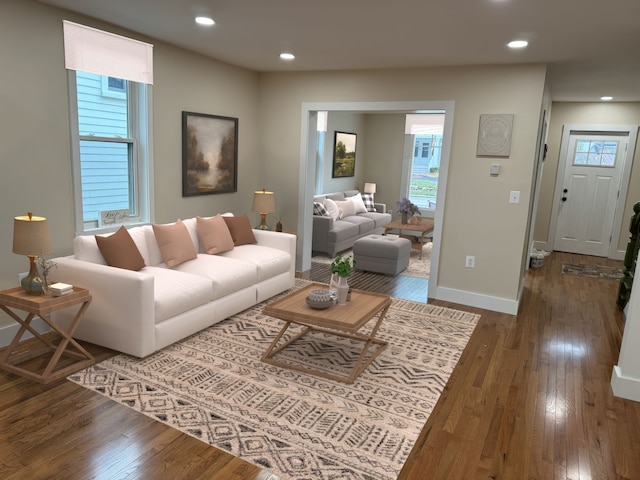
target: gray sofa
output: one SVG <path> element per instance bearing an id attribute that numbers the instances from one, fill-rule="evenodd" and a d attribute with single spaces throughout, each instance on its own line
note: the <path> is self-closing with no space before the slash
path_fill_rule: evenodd
<path id="1" fill-rule="evenodd" d="M 372 203 L 375 210 L 346 216 L 336 219 L 327 212 L 321 214 L 318 210 L 316 203 L 324 205 L 327 198 L 337 202 L 342 202 L 361 193 L 357 190 L 349 190 L 343 192 L 329 193 L 314 196 L 314 205 L 312 247 L 313 252 L 323 252 L 333 257 L 339 252 L 351 248 L 356 240 L 368 235 L 384 233 L 384 226 L 392 221 L 391 214 L 386 213 L 386 205 L 381 203 Z M 370 202 L 368 208 L 373 208 Z"/>

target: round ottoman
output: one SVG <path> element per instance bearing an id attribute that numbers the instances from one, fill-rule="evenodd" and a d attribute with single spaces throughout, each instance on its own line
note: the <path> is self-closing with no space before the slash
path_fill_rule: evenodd
<path id="1" fill-rule="evenodd" d="M 409 262 L 411 246 L 411 241 L 405 238 L 394 237 L 378 235 L 370 235 L 357 240 L 353 245 L 353 253 L 357 269 L 386 274 L 396 275 L 402 271 L 408 266 Z"/>

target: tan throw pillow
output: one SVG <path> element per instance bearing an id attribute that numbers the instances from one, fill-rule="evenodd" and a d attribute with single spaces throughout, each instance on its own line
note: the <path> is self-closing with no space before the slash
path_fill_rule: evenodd
<path id="1" fill-rule="evenodd" d="M 174 267 L 186 261 L 197 258 L 197 251 L 186 227 L 179 218 L 175 224 L 156 225 L 152 225 L 155 237 L 164 261 L 168 267 Z"/>
<path id="2" fill-rule="evenodd" d="M 121 226 L 115 233 L 109 236 L 95 236 L 96 242 L 101 253 L 108 265 L 114 267 L 137 271 L 145 267 L 145 263 L 143 258 L 129 233 L 125 227 Z"/>
<path id="3" fill-rule="evenodd" d="M 216 215 L 215 217 L 209 218 L 196 217 L 198 235 L 205 251 L 209 254 L 216 254 L 231 250 L 234 246 L 234 242 L 228 227 L 222 216 Z"/>
<path id="4" fill-rule="evenodd" d="M 356 214 L 356 209 L 354 203 L 349 200 L 344 201 L 336 201 L 339 211 L 339 220 Z"/>
<path id="5" fill-rule="evenodd" d="M 238 246 L 246 244 L 253 244 L 257 243 L 247 215 L 237 216 L 239 217 L 223 217 L 231 234 L 233 240 L 234 246 Z"/>

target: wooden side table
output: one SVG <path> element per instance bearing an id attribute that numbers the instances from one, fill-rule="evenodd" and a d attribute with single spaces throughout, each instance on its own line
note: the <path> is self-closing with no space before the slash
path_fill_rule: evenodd
<path id="1" fill-rule="evenodd" d="M 11 373 L 17 374 L 34 381 L 45 384 L 55 381 L 88 366 L 92 365 L 95 361 L 92 355 L 83 348 L 72 336 L 90 303 L 92 298 L 88 290 L 74 286 L 73 292 L 57 297 L 27 295 L 21 287 L 11 289 L 0 291 L 0 308 L 21 325 L 19 330 L 8 347 L 6 347 L 0 356 L 0 368 Z M 79 305 L 78 312 L 66 331 L 50 319 L 50 312 Z M 18 365 L 43 355 L 48 352 L 54 352 L 41 374 L 21 367 Z M 38 315 L 60 338 L 59 343 L 55 344 L 56 338 L 50 339 L 50 334 L 40 334 L 31 326 L 31 322 Z M 74 363 L 55 369 L 64 354 L 77 359 Z M 21 342 L 21 338 L 27 329 L 36 339 Z M 13 310 L 20 310 L 27 313 L 23 321 Z M 33 348 L 39 344 L 34 340 L 38 340 L 44 345 L 39 348 Z M 25 347 L 28 342 L 29 348 Z"/>

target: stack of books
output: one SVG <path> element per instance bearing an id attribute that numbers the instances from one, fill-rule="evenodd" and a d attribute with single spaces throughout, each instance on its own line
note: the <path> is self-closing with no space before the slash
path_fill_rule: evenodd
<path id="1" fill-rule="evenodd" d="M 59 283 L 55 283 L 50 286 L 50 292 L 55 296 L 61 296 L 72 292 L 73 290 L 73 286 L 65 283 L 57 282 Z"/>

